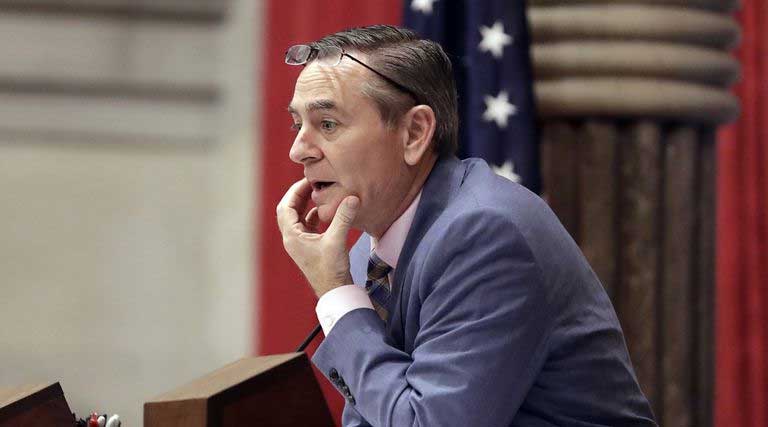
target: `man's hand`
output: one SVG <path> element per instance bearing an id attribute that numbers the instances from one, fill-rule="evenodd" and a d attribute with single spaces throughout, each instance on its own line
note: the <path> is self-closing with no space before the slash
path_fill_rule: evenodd
<path id="1" fill-rule="evenodd" d="M 302 271 L 318 297 L 337 287 L 352 283 L 346 246 L 347 236 L 359 206 L 359 198 L 355 196 L 348 196 L 340 204 L 328 229 L 323 233 L 318 233 L 316 228 L 318 220 L 316 207 L 309 211 L 304 219 L 300 218 L 306 209 L 312 189 L 306 178 L 292 185 L 277 206 L 277 222 L 282 235 L 284 247 L 295 263 Z"/>

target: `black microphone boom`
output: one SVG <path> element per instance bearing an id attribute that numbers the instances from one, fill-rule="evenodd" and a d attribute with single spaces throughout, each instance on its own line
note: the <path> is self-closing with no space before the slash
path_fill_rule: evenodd
<path id="1" fill-rule="evenodd" d="M 321 330 L 321 326 L 319 323 L 310 333 L 301 344 L 296 351 L 297 352 L 303 352 L 306 348 L 319 333 Z"/>

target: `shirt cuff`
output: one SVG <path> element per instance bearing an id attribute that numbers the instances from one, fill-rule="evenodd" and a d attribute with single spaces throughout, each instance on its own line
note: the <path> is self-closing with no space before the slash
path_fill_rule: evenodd
<path id="1" fill-rule="evenodd" d="M 367 292 L 357 285 L 345 285 L 336 288 L 324 294 L 318 301 L 316 308 L 316 313 L 321 326 L 326 337 L 339 319 L 340 319 L 347 313 L 359 308 L 365 308 L 374 309 Z"/>

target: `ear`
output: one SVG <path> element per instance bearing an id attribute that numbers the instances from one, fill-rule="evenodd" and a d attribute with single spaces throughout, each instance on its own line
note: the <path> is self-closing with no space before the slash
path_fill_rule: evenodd
<path id="1" fill-rule="evenodd" d="M 431 107 L 424 105 L 417 105 L 407 112 L 404 117 L 404 159 L 407 164 L 411 166 L 417 165 L 432 148 L 432 138 L 434 134 L 436 123 L 435 114 Z"/>

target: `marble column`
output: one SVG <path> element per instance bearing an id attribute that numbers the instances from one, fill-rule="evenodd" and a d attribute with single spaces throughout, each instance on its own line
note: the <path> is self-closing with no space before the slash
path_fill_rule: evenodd
<path id="1" fill-rule="evenodd" d="M 581 247 L 609 293 L 619 315 L 638 378 L 662 426 L 711 426 L 713 375 L 714 211 L 715 136 L 717 127 L 737 117 L 738 101 L 727 89 L 738 79 L 739 65 L 729 52 L 739 41 L 739 28 L 732 15 L 736 0 L 528 0 L 536 92 L 542 140 L 543 194 Z"/>

